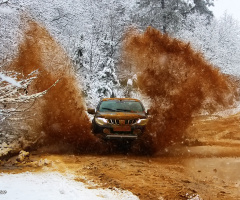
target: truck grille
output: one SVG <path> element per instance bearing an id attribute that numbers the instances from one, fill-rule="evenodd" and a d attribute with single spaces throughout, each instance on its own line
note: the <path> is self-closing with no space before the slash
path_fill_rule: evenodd
<path id="1" fill-rule="evenodd" d="M 113 124 L 119 124 L 117 125 L 122 124 L 130 124 L 128 125 L 136 123 L 137 119 L 126 120 L 112 119 L 108 119 L 108 123 Z"/>

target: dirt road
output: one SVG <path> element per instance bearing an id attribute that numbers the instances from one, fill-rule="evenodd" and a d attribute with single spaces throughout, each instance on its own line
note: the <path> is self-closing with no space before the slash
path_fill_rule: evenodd
<path id="1" fill-rule="evenodd" d="M 158 154 L 150 157 L 125 154 L 107 155 L 87 155 L 65 154 L 48 154 L 40 151 L 32 153 L 29 161 L 24 164 L 15 165 L 14 167 L 7 163 L 1 167 L 3 172 L 42 171 L 57 171 L 66 174 L 70 173 L 75 175 L 75 180 L 84 182 L 91 188 L 103 187 L 112 189 L 119 188 L 130 191 L 142 200 L 157 199 L 240 199 L 240 125 L 239 127 L 240 113 L 227 117 L 211 116 L 199 117 L 194 120 L 192 126 L 188 129 L 185 142 L 183 144 L 173 146 Z M 49 161 L 41 167 L 34 167 L 33 162 L 41 160 Z"/>

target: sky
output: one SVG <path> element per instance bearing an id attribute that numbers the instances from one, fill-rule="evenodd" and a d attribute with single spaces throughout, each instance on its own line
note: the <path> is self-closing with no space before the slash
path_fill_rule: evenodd
<path id="1" fill-rule="evenodd" d="M 211 7 L 211 9 L 216 17 L 218 18 L 222 16 L 226 10 L 227 14 L 232 15 L 232 17 L 240 22 L 240 0 L 214 0 L 214 7 Z"/>

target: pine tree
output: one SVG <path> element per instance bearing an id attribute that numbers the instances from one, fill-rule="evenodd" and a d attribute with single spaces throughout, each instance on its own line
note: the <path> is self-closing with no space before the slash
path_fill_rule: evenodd
<path id="1" fill-rule="evenodd" d="M 160 0 L 162 1 L 156 0 L 141 0 L 138 6 L 136 15 L 134 15 L 134 21 L 138 24 L 144 29 L 148 26 L 152 26 L 166 33 L 174 33 L 178 31 L 185 20 L 186 16 L 194 12 L 198 12 L 205 15 L 212 16 L 212 14 L 208 7 L 213 5 L 213 0 L 196 0 L 192 1 L 176 0 Z"/>

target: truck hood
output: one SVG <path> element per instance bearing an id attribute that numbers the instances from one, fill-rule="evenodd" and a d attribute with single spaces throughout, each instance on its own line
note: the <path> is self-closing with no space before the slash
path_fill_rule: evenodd
<path id="1" fill-rule="evenodd" d="M 97 112 L 96 115 L 96 117 L 102 117 L 108 119 L 131 119 L 146 118 L 146 114 L 142 112 L 140 113 L 124 112 Z"/>

